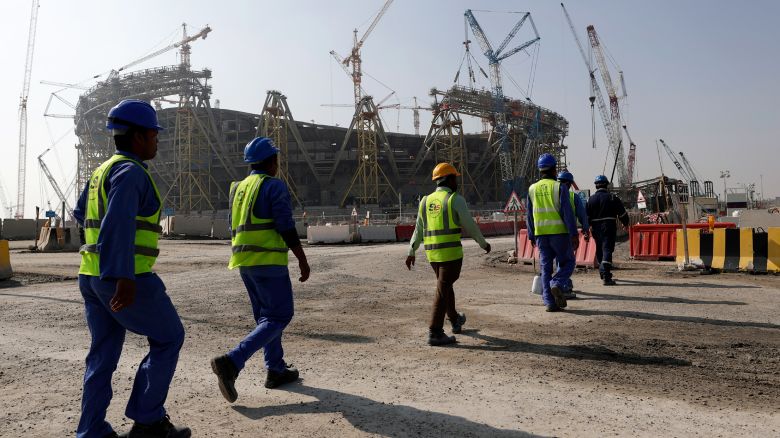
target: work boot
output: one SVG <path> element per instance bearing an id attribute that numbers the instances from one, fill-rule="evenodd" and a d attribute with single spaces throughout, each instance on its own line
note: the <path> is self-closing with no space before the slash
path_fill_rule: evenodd
<path id="1" fill-rule="evenodd" d="M 555 300 L 556 305 L 562 309 L 567 307 L 567 302 L 565 297 L 561 288 L 557 286 L 553 286 L 550 291 L 553 296 Z"/>
<path id="2" fill-rule="evenodd" d="M 452 333 L 455 334 L 460 334 L 462 330 L 462 326 L 464 325 L 466 321 L 466 317 L 465 313 L 460 313 L 455 321 L 451 321 L 452 327 Z"/>
<path id="3" fill-rule="evenodd" d="M 606 278 L 605 278 L 603 282 L 603 285 L 608 286 L 613 286 L 617 284 L 614 279 L 613 279 L 610 277 Z"/>
<path id="4" fill-rule="evenodd" d="M 285 371 L 279 372 L 268 370 L 265 385 L 266 388 L 271 389 L 276 388 L 282 385 L 293 382 L 297 381 L 299 377 L 299 371 L 291 365 L 285 365 Z"/>
<path id="5" fill-rule="evenodd" d="M 224 355 L 213 358 L 211 361 L 211 368 L 218 378 L 218 384 L 220 391 L 226 400 L 231 403 L 235 402 L 238 395 L 235 386 L 235 381 L 238 375 L 238 372 L 232 360 L 227 355 Z"/>
<path id="6" fill-rule="evenodd" d="M 549 305 L 551 306 L 546 306 L 545 312 L 558 312 L 562 311 L 562 309 L 556 305 Z"/>
<path id="7" fill-rule="evenodd" d="M 191 438 L 191 430 L 186 427 L 177 427 L 172 424 L 167 414 L 164 418 L 152 424 L 146 424 L 135 422 L 131 430 L 127 435 L 128 438 Z"/>
<path id="8" fill-rule="evenodd" d="M 432 346 L 441 346 L 456 343 L 456 339 L 455 336 L 447 336 L 442 329 L 441 331 L 436 332 L 432 331 L 429 332 L 428 344 Z"/>
<path id="9" fill-rule="evenodd" d="M 574 299 L 578 298 L 577 297 L 573 289 L 567 289 L 563 290 L 563 295 L 566 300 Z"/>

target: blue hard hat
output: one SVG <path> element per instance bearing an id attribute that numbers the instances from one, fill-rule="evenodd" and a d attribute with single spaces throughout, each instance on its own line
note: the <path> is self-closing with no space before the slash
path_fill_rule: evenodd
<path id="1" fill-rule="evenodd" d="M 276 147 L 271 139 L 266 137 L 256 137 L 245 146 L 244 153 L 244 162 L 249 164 L 261 162 L 278 153 L 279 149 Z"/>
<path id="2" fill-rule="evenodd" d="M 558 174 L 557 180 L 563 182 L 568 182 L 573 183 L 574 179 L 573 174 L 567 171 L 563 171 Z"/>
<path id="3" fill-rule="evenodd" d="M 111 129 L 126 130 L 130 128 L 136 128 L 151 129 L 159 131 L 165 129 L 158 124 L 158 120 L 156 112 L 152 106 L 147 102 L 135 99 L 127 99 L 123 100 L 109 111 L 106 126 L 107 129 Z"/>
<path id="4" fill-rule="evenodd" d="M 556 167 L 557 163 L 555 158 L 549 153 L 545 153 L 540 155 L 537 162 L 537 166 L 539 170 L 545 170 L 550 169 Z"/>
<path id="5" fill-rule="evenodd" d="M 599 175 L 595 178 L 594 183 L 596 185 L 608 185 L 609 183 L 609 181 L 607 177 L 603 175 Z"/>

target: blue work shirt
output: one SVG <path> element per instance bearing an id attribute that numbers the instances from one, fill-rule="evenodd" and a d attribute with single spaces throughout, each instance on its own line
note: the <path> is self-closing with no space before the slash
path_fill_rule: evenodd
<path id="1" fill-rule="evenodd" d="M 132 161 L 123 161 L 113 165 L 104 181 L 108 201 L 105 215 L 101 223 L 97 244 L 101 280 L 125 278 L 135 280 L 134 256 L 135 248 L 136 216 L 150 216 L 156 213 L 161 207 L 153 186 L 146 171 Z M 80 196 L 73 214 L 77 221 L 83 226 L 86 214 L 89 185 L 86 185 Z M 132 159 L 147 167 L 138 156 L 130 152 L 116 150 L 116 153 Z"/>
<path id="2" fill-rule="evenodd" d="M 570 236 L 578 236 L 578 229 L 575 214 L 572 210 L 569 198 L 569 188 L 564 184 L 560 184 L 560 201 L 561 211 L 559 212 L 562 219 L 568 230 Z M 526 220 L 527 224 L 528 238 L 531 242 L 535 240 L 534 229 L 533 204 L 530 196 L 527 196 L 527 215 Z"/>
<path id="3" fill-rule="evenodd" d="M 282 179 L 276 178 L 266 178 L 261 186 L 253 208 L 253 214 L 258 218 L 273 218 L 276 232 L 282 233 L 295 229 L 295 222 L 293 218 L 293 213 L 291 197 L 288 188 Z M 253 266 L 248 269 L 244 267 L 239 268 L 243 271 L 250 271 L 259 275 L 272 276 L 289 275 L 287 266 L 269 265 L 262 266 Z M 250 175 L 261 174 L 267 174 L 266 172 L 257 170 L 252 170 Z M 228 223 L 232 225 L 232 217 L 229 217 Z"/>
<path id="4" fill-rule="evenodd" d="M 574 199 L 575 207 L 575 215 L 580 224 L 582 228 L 583 232 L 588 232 L 589 228 L 589 224 L 586 206 L 586 202 L 584 198 L 579 193 L 575 193 Z"/>

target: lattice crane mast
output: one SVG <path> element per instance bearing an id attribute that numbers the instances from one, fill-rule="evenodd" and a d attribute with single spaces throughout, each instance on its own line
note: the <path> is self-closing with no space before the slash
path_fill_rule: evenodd
<path id="1" fill-rule="evenodd" d="M 43 156 L 51 150 L 51 148 L 48 148 L 42 153 L 37 157 L 40 166 L 50 184 L 59 198 L 61 203 L 62 201 L 65 205 L 67 212 L 72 215 L 73 210 L 70 205 L 65 194 L 57 183 L 56 180 L 48 167 L 43 160 Z"/>
<path id="2" fill-rule="evenodd" d="M 695 176 L 689 174 L 688 172 L 682 165 L 677 158 L 677 155 L 673 151 L 666 143 L 663 139 L 658 139 L 669 157 L 675 165 L 679 172 L 682 177 L 689 182 L 695 180 Z"/>
<path id="3" fill-rule="evenodd" d="M 30 19 L 23 86 L 20 97 L 19 110 L 19 140 L 17 200 L 15 217 L 20 218 L 24 217 L 25 201 L 26 175 L 27 126 L 27 104 L 29 92 L 35 39 L 37 26 L 37 21 L 39 4 L 39 0 L 33 0 Z"/>
<path id="4" fill-rule="evenodd" d="M 588 25 L 587 31 L 592 49 L 595 54 L 596 61 L 599 69 L 608 95 L 610 105 L 610 119 L 613 126 L 614 137 L 611 145 L 615 156 L 615 162 L 620 180 L 620 186 L 626 189 L 629 187 L 629 179 L 627 175 L 626 163 L 624 158 L 625 154 L 622 147 L 622 137 L 620 129 L 621 123 L 618 98 L 611 76 L 608 69 L 603 49 L 593 25 Z"/>
<path id="5" fill-rule="evenodd" d="M 692 189 L 693 195 L 698 196 L 700 187 L 699 186 L 702 182 L 702 181 L 692 167 L 686 156 L 685 156 L 683 152 L 678 152 L 679 156 L 681 157 L 683 166 L 685 167 L 689 174 L 692 178 L 688 183 L 696 182 L 695 189 Z"/>
<path id="6" fill-rule="evenodd" d="M 636 156 L 636 145 L 633 141 L 628 130 L 626 125 L 622 125 L 626 135 L 629 142 L 629 150 L 627 164 L 627 175 L 628 179 L 627 182 L 627 186 L 630 187 L 633 182 L 635 166 Z"/>
<path id="7" fill-rule="evenodd" d="M 529 47 L 540 40 L 539 35 L 530 13 L 524 13 L 495 51 L 470 9 L 465 11 L 465 19 L 471 29 L 473 34 L 489 62 L 489 72 L 494 104 L 495 131 L 497 135 L 496 141 L 501 169 L 501 176 L 504 183 L 510 183 L 514 180 L 511 151 L 509 147 L 508 130 L 500 66 L 501 61 Z M 527 20 L 531 24 L 535 37 L 523 43 L 516 47 L 504 52 L 508 45 L 522 27 Z"/>

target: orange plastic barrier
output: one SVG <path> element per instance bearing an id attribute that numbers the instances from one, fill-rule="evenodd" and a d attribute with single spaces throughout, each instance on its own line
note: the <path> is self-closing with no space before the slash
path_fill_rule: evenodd
<path id="1" fill-rule="evenodd" d="M 576 266 L 591 268 L 597 266 L 595 256 L 596 250 L 595 241 L 592 237 L 587 243 L 584 238 L 580 233 L 579 246 L 575 253 L 576 262 Z M 523 229 L 518 231 L 518 256 L 517 254 L 518 261 L 528 264 L 532 263 L 534 259 L 539 260 L 539 256 L 538 249 L 532 246 L 528 238 L 527 229 Z"/>

